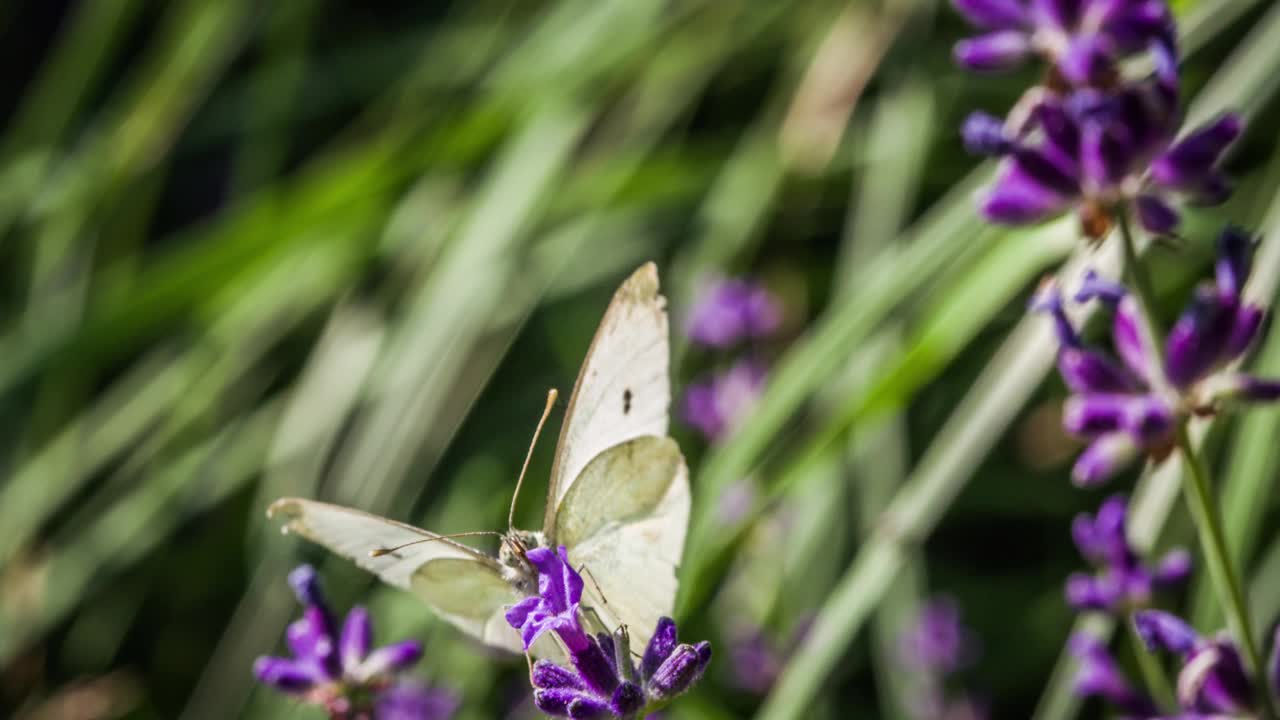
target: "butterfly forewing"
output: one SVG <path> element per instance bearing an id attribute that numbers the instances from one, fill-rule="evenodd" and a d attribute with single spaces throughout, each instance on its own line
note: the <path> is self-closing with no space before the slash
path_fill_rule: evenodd
<path id="1" fill-rule="evenodd" d="M 600 453 L 616 445 L 641 436 L 666 436 L 670 400 L 668 323 L 664 297 L 658 294 L 658 277 L 654 263 L 647 263 L 631 275 L 616 292 L 595 335 L 574 387 L 558 442 L 549 488 L 544 528 L 550 531 L 555 525 L 555 517 L 562 500 L 584 468 Z"/>
<path id="2" fill-rule="evenodd" d="M 610 629 L 626 624 L 639 648 L 646 644 L 660 616 L 671 614 L 677 585 L 676 570 L 682 553 L 690 505 L 687 469 L 675 441 L 666 437 L 641 437 L 615 446 L 598 455 L 583 470 L 564 497 L 554 527 L 555 538 L 568 547 L 571 562 L 590 576 L 585 587 L 590 603 Z"/>

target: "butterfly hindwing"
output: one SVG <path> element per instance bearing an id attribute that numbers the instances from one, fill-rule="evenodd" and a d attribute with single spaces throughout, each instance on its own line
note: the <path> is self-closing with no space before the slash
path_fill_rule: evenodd
<path id="1" fill-rule="evenodd" d="M 599 454 L 584 468 L 563 499 L 553 531 L 556 541 L 567 546 L 572 564 L 590 575 L 585 587 L 590 603 L 611 629 L 621 624 L 627 625 L 639 648 L 646 644 L 660 616 L 671 614 L 677 585 L 676 570 L 682 553 L 690 506 L 688 472 L 678 446 L 672 438 L 647 436 L 621 443 Z"/>
<path id="2" fill-rule="evenodd" d="M 439 536 L 409 525 L 341 506 L 297 498 L 285 498 L 272 503 L 269 513 L 286 517 L 285 529 L 309 539 L 354 562 L 389 584 L 409 590 L 426 602 L 444 619 L 487 644 L 519 651 L 519 636 L 502 618 L 503 608 L 519 599 L 502 576 L 498 562 L 489 556 L 448 539 L 418 542 Z M 416 543 L 377 557 L 371 557 L 371 551 L 398 547 L 407 543 Z"/>

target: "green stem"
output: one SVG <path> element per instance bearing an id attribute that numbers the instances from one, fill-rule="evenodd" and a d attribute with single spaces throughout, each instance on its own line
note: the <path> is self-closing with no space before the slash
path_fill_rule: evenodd
<path id="1" fill-rule="evenodd" d="M 1264 716 L 1273 720 L 1277 717 L 1269 688 L 1270 684 L 1263 677 L 1265 666 L 1255 638 L 1246 598 L 1238 575 L 1230 561 L 1219 509 L 1211 489 L 1207 468 L 1193 446 L 1185 422 L 1178 426 L 1177 443 L 1188 471 L 1184 487 L 1188 504 L 1194 518 L 1211 580 L 1234 636 L 1238 639 L 1254 672 L 1262 681 L 1257 683 L 1263 703 Z"/>
<path id="2" fill-rule="evenodd" d="M 1244 649 L 1246 657 L 1256 677 L 1264 680 L 1258 683 L 1265 719 L 1274 720 L 1278 717 L 1264 675 L 1265 668 L 1253 630 L 1246 599 L 1238 574 L 1231 563 L 1219 509 L 1212 491 L 1208 470 L 1189 437 L 1186 420 L 1177 424 L 1176 441 L 1188 472 L 1184 474 L 1184 493 L 1195 523 L 1210 578 L 1231 630 Z M 1120 233 L 1125 257 L 1125 269 L 1138 295 L 1140 321 L 1149 341 L 1148 348 L 1153 354 L 1153 362 L 1163 363 L 1157 325 L 1151 310 L 1154 306 L 1155 295 L 1151 281 L 1138 259 L 1133 233 L 1128 220 L 1128 207 L 1118 211 Z"/>
<path id="3" fill-rule="evenodd" d="M 1127 637 L 1133 654 L 1138 665 L 1148 691 L 1158 706 L 1163 711 L 1169 711 L 1178 708 L 1176 697 L 1163 668 L 1160 665 L 1157 657 L 1149 651 L 1139 635 L 1131 617 L 1126 623 L 1128 630 Z"/>

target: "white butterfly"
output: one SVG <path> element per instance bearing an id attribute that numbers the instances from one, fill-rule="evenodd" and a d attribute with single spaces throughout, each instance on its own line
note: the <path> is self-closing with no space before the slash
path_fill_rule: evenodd
<path id="1" fill-rule="evenodd" d="M 617 290 L 590 347 L 571 396 L 555 454 L 542 531 L 507 530 L 497 558 L 425 530 L 352 509 L 299 498 L 283 498 L 272 504 L 267 514 L 287 517 L 285 532 L 293 531 L 350 559 L 388 583 L 414 592 L 449 622 L 491 646 L 520 651 L 520 635 L 504 621 L 504 608 L 537 591 L 536 573 L 523 555 L 529 548 L 566 546 L 572 566 L 589 570 L 585 601 L 609 630 L 625 624 L 641 648 L 646 645 L 659 617 L 671 614 L 677 587 L 675 572 L 683 550 L 690 505 L 687 467 L 676 442 L 667 436 L 670 399 L 668 321 L 655 266 L 647 262 Z"/>

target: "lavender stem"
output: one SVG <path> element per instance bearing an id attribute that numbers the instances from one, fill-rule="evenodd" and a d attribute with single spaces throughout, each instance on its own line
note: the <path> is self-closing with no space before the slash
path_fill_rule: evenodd
<path id="1" fill-rule="evenodd" d="M 1193 517 L 1211 580 L 1233 633 L 1241 644 L 1253 673 L 1260 678 L 1265 668 L 1253 631 L 1246 599 L 1237 573 L 1230 561 L 1219 509 L 1213 494 L 1207 468 L 1192 443 L 1185 420 L 1178 423 L 1176 434 L 1177 445 L 1188 471 L 1184 476 L 1184 492 Z M 1134 234 L 1129 222 L 1129 208 L 1123 207 L 1117 211 L 1119 229 L 1125 257 L 1125 271 L 1137 293 L 1144 330 L 1150 337 L 1159 340 L 1158 329 L 1151 310 L 1155 297 L 1150 279 L 1138 259 Z M 1262 702 L 1263 716 L 1269 720 L 1277 720 L 1276 710 L 1264 679 L 1258 685 Z M 1161 355 L 1162 343 L 1157 342 L 1150 345 L 1157 356 Z"/>

